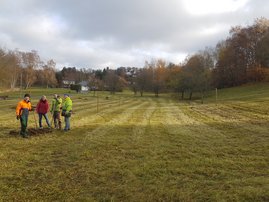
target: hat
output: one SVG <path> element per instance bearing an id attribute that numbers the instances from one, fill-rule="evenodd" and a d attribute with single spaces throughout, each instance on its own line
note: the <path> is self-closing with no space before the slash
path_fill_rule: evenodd
<path id="1" fill-rule="evenodd" d="M 64 96 L 68 96 L 69 98 L 69 94 L 64 94 Z"/>
<path id="2" fill-rule="evenodd" d="M 27 93 L 23 96 L 26 97 L 30 97 L 30 94 Z"/>

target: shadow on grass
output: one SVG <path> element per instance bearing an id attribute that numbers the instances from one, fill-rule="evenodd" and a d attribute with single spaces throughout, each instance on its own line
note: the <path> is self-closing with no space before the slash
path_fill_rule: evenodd
<path id="1" fill-rule="evenodd" d="M 52 133 L 53 131 L 52 129 L 48 128 L 40 129 L 32 128 L 28 128 L 28 135 L 31 136 L 36 136 L 45 134 Z M 18 130 L 7 130 L 10 128 L 5 128 L 5 131 L 9 131 L 8 134 L 8 135 L 13 136 L 20 136 L 20 132 L 19 128 Z M 1 127 L 0 129 L 1 131 Z"/>

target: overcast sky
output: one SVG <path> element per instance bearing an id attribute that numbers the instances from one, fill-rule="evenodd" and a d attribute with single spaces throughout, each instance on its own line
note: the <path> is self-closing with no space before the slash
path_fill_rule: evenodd
<path id="1" fill-rule="evenodd" d="M 217 42 L 227 37 L 232 26 L 239 25 L 245 26 L 253 24 L 256 18 L 265 17 L 269 19 L 269 0 L 263 0 L 0 0 L 0 47 L 15 50 L 28 51 L 37 50 L 43 62 L 53 58 L 59 68 L 66 66 L 75 66 L 79 68 L 104 68 L 108 66 L 112 68 L 123 66 L 130 66 L 143 67 L 145 60 L 160 58 L 177 64 L 183 61 L 186 56 L 203 49 L 207 46 L 214 48 Z"/>

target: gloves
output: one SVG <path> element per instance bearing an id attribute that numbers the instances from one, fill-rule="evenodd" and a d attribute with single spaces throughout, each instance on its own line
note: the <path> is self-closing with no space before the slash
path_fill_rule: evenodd
<path id="1" fill-rule="evenodd" d="M 16 116 L 16 119 L 19 120 L 20 118 L 20 116 Z"/>

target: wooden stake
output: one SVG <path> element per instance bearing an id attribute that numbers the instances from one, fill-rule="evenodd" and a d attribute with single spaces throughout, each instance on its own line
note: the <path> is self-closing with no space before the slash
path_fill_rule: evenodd
<path id="1" fill-rule="evenodd" d="M 96 108 L 97 110 L 97 114 L 99 111 L 99 98 L 98 93 L 96 93 L 97 95 L 97 104 Z"/>
<path id="2" fill-rule="evenodd" d="M 215 97 L 216 101 L 216 105 L 217 104 L 218 98 L 218 89 L 217 88 L 215 89 L 216 99 Z"/>
<path id="3" fill-rule="evenodd" d="M 20 80 L 20 98 L 22 98 L 22 73 L 21 71 Z"/>

